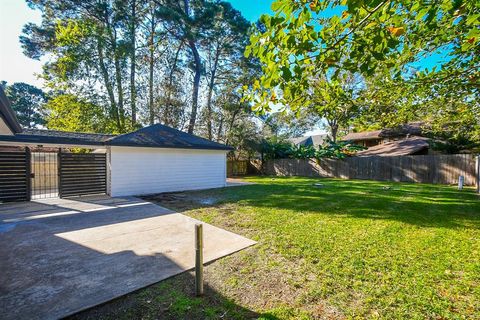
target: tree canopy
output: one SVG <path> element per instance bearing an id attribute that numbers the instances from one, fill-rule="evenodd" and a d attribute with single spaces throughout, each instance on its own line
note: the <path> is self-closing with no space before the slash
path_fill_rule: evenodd
<path id="1" fill-rule="evenodd" d="M 434 2 L 423 0 L 346 1 L 332 0 L 277 0 L 272 5 L 273 15 L 264 15 L 261 19 L 262 24 L 251 37 L 245 54 L 260 59 L 263 73 L 247 91 L 256 111 L 269 111 L 275 105 L 294 110 L 314 107 L 325 118 L 348 109 L 361 112 L 354 117 L 350 116 L 343 124 L 351 128 L 354 118 L 367 116 L 363 122 L 371 125 L 386 123 L 397 124 L 403 121 L 420 120 L 428 121 L 431 128 L 444 129 L 449 122 L 466 121 L 472 117 L 470 138 L 480 141 L 478 102 L 480 82 L 480 4 L 476 1 L 460 1 L 443 0 Z M 344 85 L 348 77 L 360 77 L 362 84 L 345 91 Z M 431 68 L 417 67 L 440 55 L 444 59 Z M 409 93 L 400 96 L 398 91 Z M 334 123 L 331 132 L 338 128 Z M 470 114 L 466 118 L 459 114 Z M 363 120 L 355 119 L 359 124 Z M 397 116 L 400 110 L 402 117 Z"/>
<path id="2" fill-rule="evenodd" d="M 249 114 L 246 104 L 234 98 L 244 85 L 248 85 L 252 78 L 259 70 L 258 64 L 244 57 L 243 53 L 248 42 L 250 25 L 240 13 L 227 2 L 208 0 L 152 0 L 146 1 L 132 0 L 106 1 L 86 0 L 81 2 L 74 0 L 26 0 L 29 5 L 42 13 L 41 24 L 28 23 L 24 28 L 21 41 L 25 54 L 34 59 L 45 58 L 43 77 L 47 87 L 55 95 L 61 95 L 61 103 L 49 104 L 56 114 L 67 114 L 70 106 L 64 102 L 72 101 L 74 110 L 81 100 L 85 108 L 93 108 L 92 112 L 97 114 L 99 107 L 107 125 L 93 126 L 115 133 L 127 132 L 145 124 L 162 123 L 192 133 L 202 134 L 213 140 L 226 141 L 230 130 L 240 118 L 240 114 Z M 63 123 L 64 128 L 80 128 L 75 124 Z M 75 103 L 72 99 L 73 95 L 79 99 Z M 230 96 L 228 102 L 224 99 L 226 95 Z"/>
<path id="3" fill-rule="evenodd" d="M 9 85 L 6 83 L 2 83 L 5 88 L 5 92 L 10 102 L 19 122 L 23 127 L 30 128 L 34 128 L 40 126 L 45 125 L 45 121 L 44 117 L 45 111 L 45 104 L 47 100 L 47 95 L 40 89 L 34 86 L 22 82 Z"/>

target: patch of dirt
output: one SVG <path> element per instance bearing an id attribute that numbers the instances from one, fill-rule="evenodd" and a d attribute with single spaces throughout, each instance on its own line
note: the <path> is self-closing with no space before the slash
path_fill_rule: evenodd
<path id="1" fill-rule="evenodd" d="M 197 195 L 193 195 L 189 193 L 179 192 L 174 193 L 165 193 L 153 195 L 145 196 L 141 197 L 148 201 L 154 202 L 162 206 L 175 211 L 180 212 L 201 208 L 213 206 L 213 205 L 217 204 L 218 200 L 217 198 L 209 196 Z"/>
<path id="2" fill-rule="evenodd" d="M 284 306 L 301 309 L 310 313 L 312 319 L 340 319 L 344 318 L 338 310 L 321 301 L 304 301 L 303 297 L 308 287 L 308 282 L 316 280 L 316 275 L 308 273 L 303 261 L 292 262 L 279 255 L 272 252 L 261 252 L 259 247 L 253 247 L 208 265 L 205 269 L 205 278 L 209 286 L 219 293 L 232 299 L 237 303 L 256 310 L 268 310 Z"/>

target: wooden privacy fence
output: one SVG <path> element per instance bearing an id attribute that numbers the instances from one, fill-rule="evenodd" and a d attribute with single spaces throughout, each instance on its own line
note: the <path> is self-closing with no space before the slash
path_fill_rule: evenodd
<path id="1" fill-rule="evenodd" d="M 341 160 L 335 159 L 308 160 L 298 159 L 278 159 L 265 161 L 262 166 L 259 161 L 255 161 L 251 164 L 264 174 L 283 176 L 312 176 L 386 181 L 416 182 L 420 183 L 451 184 L 457 183 L 460 175 L 465 176 L 465 185 L 476 186 L 476 160 L 473 155 L 465 154 L 455 155 L 428 155 L 385 157 L 374 156 L 368 157 L 352 157 Z"/>
<path id="2" fill-rule="evenodd" d="M 247 160 L 228 160 L 227 163 L 227 177 L 231 177 L 238 176 L 247 175 L 249 171 L 248 169 L 249 167 L 249 161 Z"/>

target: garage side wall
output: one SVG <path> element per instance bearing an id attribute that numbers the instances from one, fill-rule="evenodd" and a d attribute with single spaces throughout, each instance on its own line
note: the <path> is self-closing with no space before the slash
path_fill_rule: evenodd
<path id="1" fill-rule="evenodd" d="M 110 162 L 110 196 L 120 196 L 137 195 L 167 192 L 224 187 L 226 183 L 226 151 L 202 150 L 166 149 L 154 148 L 111 147 Z"/>

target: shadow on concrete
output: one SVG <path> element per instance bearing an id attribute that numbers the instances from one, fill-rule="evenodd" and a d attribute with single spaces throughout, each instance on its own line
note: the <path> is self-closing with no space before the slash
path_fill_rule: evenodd
<path id="1" fill-rule="evenodd" d="M 60 318 L 108 301 L 181 273 L 193 266 L 194 257 L 193 242 L 185 238 L 186 231 L 193 240 L 193 226 L 197 221 L 136 198 L 111 199 L 104 197 L 46 202 L 10 204 L 0 205 L 0 259 L 1 263 L 0 286 L 0 303 L 3 319 L 51 319 Z M 234 235 L 222 230 L 219 235 L 225 237 L 227 251 L 218 251 L 206 257 L 207 261 L 241 249 L 229 247 L 238 240 Z M 134 248 L 127 251 L 121 248 Z"/>

